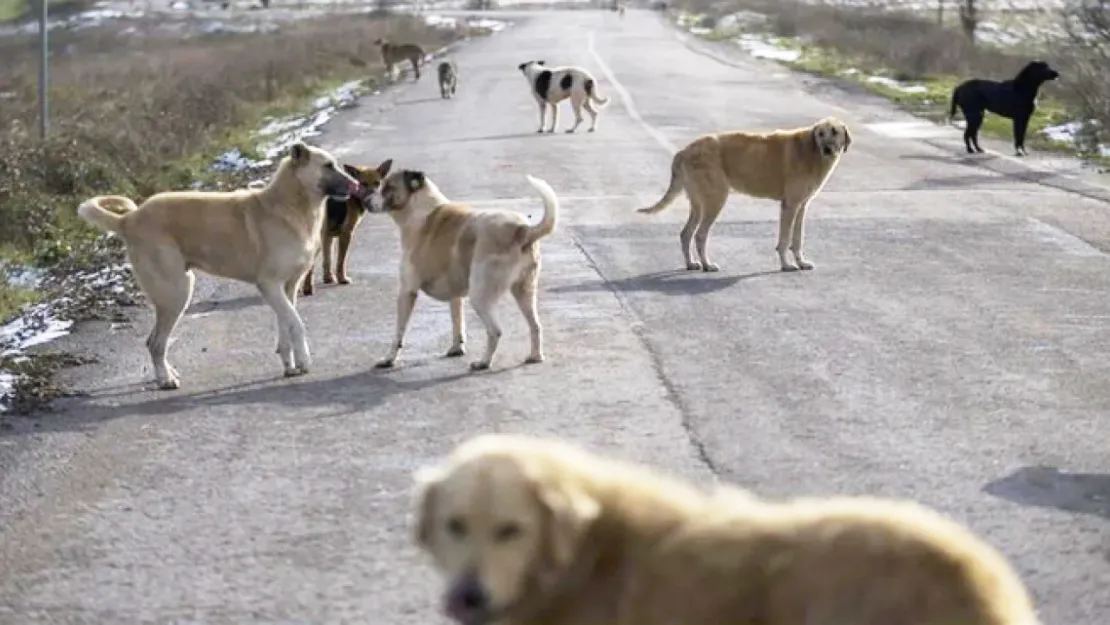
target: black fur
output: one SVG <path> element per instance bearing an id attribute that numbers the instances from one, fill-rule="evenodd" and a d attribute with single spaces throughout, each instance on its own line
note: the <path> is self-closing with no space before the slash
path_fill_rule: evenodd
<path id="1" fill-rule="evenodd" d="M 361 214 L 364 209 L 361 201 L 353 196 L 343 199 L 339 199 L 332 197 L 327 197 L 326 208 L 326 228 L 329 236 L 339 236 L 343 225 L 347 219 L 349 211 L 356 211 Z"/>
<path id="2" fill-rule="evenodd" d="M 569 91 L 573 84 L 573 76 L 567 72 L 560 80 L 559 85 L 561 89 L 565 91 Z"/>
<path id="3" fill-rule="evenodd" d="M 998 81 L 983 79 L 970 79 L 957 86 L 952 94 L 949 116 L 950 120 L 959 108 L 967 122 L 963 137 L 967 153 L 983 152 L 978 141 L 978 133 L 983 123 L 985 110 L 1013 120 L 1013 136 L 1015 151 L 1019 156 L 1025 153 L 1024 142 L 1029 120 L 1035 110 L 1035 100 L 1042 83 L 1059 78 L 1059 73 L 1043 61 L 1030 61 L 1012 80 Z"/>
<path id="4" fill-rule="evenodd" d="M 403 179 L 407 189 L 411 192 L 415 192 L 424 187 L 425 175 L 423 172 L 419 171 L 406 170 L 403 175 Z"/>
<path id="5" fill-rule="evenodd" d="M 552 76 L 552 72 L 548 70 L 543 70 L 536 75 L 534 86 L 535 91 L 538 96 L 545 101 L 547 100 L 551 85 Z"/>

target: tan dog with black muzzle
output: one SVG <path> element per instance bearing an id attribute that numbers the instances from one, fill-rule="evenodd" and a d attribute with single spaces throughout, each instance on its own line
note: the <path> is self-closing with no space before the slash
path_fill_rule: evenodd
<path id="1" fill-rule="evenodd" d="M 442 462 L 418 471 L 414 537 L 446 581 L 442 602 L 448 616 L 463 625 L 1038 625 L 1034 604 L 1022 580 L 998 551 L 952 520 L 912 501 L 857 497 L 808 497 L 778 501 L 763 499 L 731 486 L 703 490 L 648 468 L 604 457 L 564 441 L 509 434 L 478 435 L 462 443 Z"/>
<path id="2" fill-rule="evenodd" d="M 542 221 L 531 226 L 521 214 L 509 210 L 491 209 L 478 210 L 465 204 L 450 201 L 422 171 L 402 170 L 390 174 L 381 185 L 381 201 L 371 201 L 371 212 L 388 212 L 400 230 L 402 253 L 395 339 L 389 354 L 375 365 L 378 369 L 393 367 L 403 345 L 403 338 L 419 292 L 450 304 L 453 342 L 445 356 L 454 357 L 463 355 L 465 338 L 463 300 L 468 297 L 488 333 L 485 354 L 469 366 L 473 370 L 489 369 L 502 333 L 494 312 L 495 304 L 507 290 L 516 301 L 530 329 L 531 351 L 525 363 L 538 363 L 544 360 L 541 325 L 536 311 L 536 294 L 540 270 L 539 240 L 551 234 L 555 229 L 559 206 L 556 194 L 544 180 L 530 176 L 525 177 L 540 194 L 545 208 Z"/>
<path id="3" fill-rule="evenodd" d="M 679 236 L 687 270 L 719 271 L 719 266 L 710 260 L 707 250 L 708 233 L 722 211 L 731 190 L 756 198 L 774 200 L 780 202 L 779 234 L 776 248 L 783 271 L 810 270 L 815 265 L 805 258 L 803 251 L 805 221 L 809 204 L 823 187 L 852 142 L 850 131 L 842 121 L 828 116 L 810 126 L 767 132 L 730 132 L 702 135 L 676 153 L 672 160 L 670 183 L 663 197 L 651 207 L 637 209 L 641 213 L 650 214 L 665 210 L 684 189 L 690 204 L 689 217 Z M 691 239 L 695 242 L 699 261 L 694 260 L 691 249 Z M 793 253 L 793 262 L 786 257 L 788 249 Z"/>

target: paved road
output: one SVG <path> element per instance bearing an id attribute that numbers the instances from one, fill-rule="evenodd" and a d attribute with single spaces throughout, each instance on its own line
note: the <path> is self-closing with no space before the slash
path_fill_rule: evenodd
<path id="1" fill-rule="evenodd" d="M 150 373 L 142 343 L 150 318 L 129 327 L 84 326 L 67 346 L 99 353 L 102 363 L 75 371 L 72 382 L 92 395 L 69 402 L 64 413 L 1 434 L 7 460 L 0 486 L 0 623 L 435 623 L 436 579 L 408 541 L 409 473 L 475 432 L 497 430 L 562 435 L 696 479 L 727 478 L 770 495 L 837 491 L 915 497 L 970 524 L 1013 558 L 1036 593 L 1047 625 L 1103 625 L 1110 610 L 1110 391 L 1107 362 L 1110 223 L 1106 191 L 1028 169 L 1002 158 L 963 160 L 955 130 L 904 138 L 906 118 L 867 96 L 846 94 L 725 50 L 720 62 L 686 45 L 654 14 L 633 10 L 622 23 L 610 12 L 531 13 L 505 32 L 459 49 L 462 84 L 456 101 L 440 101 L 430 79 L 373 99 L 330 126 L 322 142 L 349 161 L 376 162 L 385 157 L 425 170 L 450 197 L 537 214 L 542 207 L 523 174 L 541 174 L 563 196 L 559 232 L 545 241 L 540 314 L 547 330 L 547 364 L 521 368 L 528 346 L 526 328 L 510 303 L 501 306 L 506 334 L 492 372 L 470 375 L 464 361 L 440 358 L 449 341 L 448 307 L 422 299 L 412 322 L 403 368 L 383 374 L 370 368 L 387 348 L 393 326 L 397 237 L 390 220 L 364 221 L 353 255 L 354 286 L 325 288 L 302 304 L 317 364 L 308 378 L 280 380 L 270 312 L 247 287 L 207 281 L 171 352 L 186 388 L 169 394 L 139 388 Z M 633 212 L 662 193 L 672 146 L 720 128 L 793 126 L 832 113 L 851 122 L 856 142 L 814 208 L 808 233 L 815 272 L 780 275 L 773 250 L 775 206 L 734 196 L 710 243 L 723 272 L 709 276 L 679 271 L 678 229 L 685 216 L 685 200 L 652 219 Z M 597 134 L 535 136 L 536 109 L 515 66 L 528 58 L 586 65 L 612 100 Z M 476 318 L 468 310 L 471 347 L 483 338 Z"/>

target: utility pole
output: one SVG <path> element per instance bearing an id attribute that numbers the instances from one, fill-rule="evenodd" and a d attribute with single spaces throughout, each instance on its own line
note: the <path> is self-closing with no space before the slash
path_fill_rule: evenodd
<path id="1" fill-rule="evenodd" d="M 49 57 L 48 34 L 48 0 L 38 0 L 42 3 L 39 17 L 40 39 L 41 48 L 40 53 L 39 92 L 40 124 L 40 139 L 46 139 L 48 124 L 48 71 Z"/>

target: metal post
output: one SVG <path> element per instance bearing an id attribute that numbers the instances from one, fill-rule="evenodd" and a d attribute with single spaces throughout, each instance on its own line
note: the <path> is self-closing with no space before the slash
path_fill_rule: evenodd
<path id="1" fill-rule="evenodd" d="M 49 52 L 48 39 L 48 0 L 38 0 L 42 3 L 39 19 L 41 49 L 40 54 L 39 89 L 40 127 L 40 138 L 46 139 L 48 124 L 48 103 L 47 96 Z"/>

